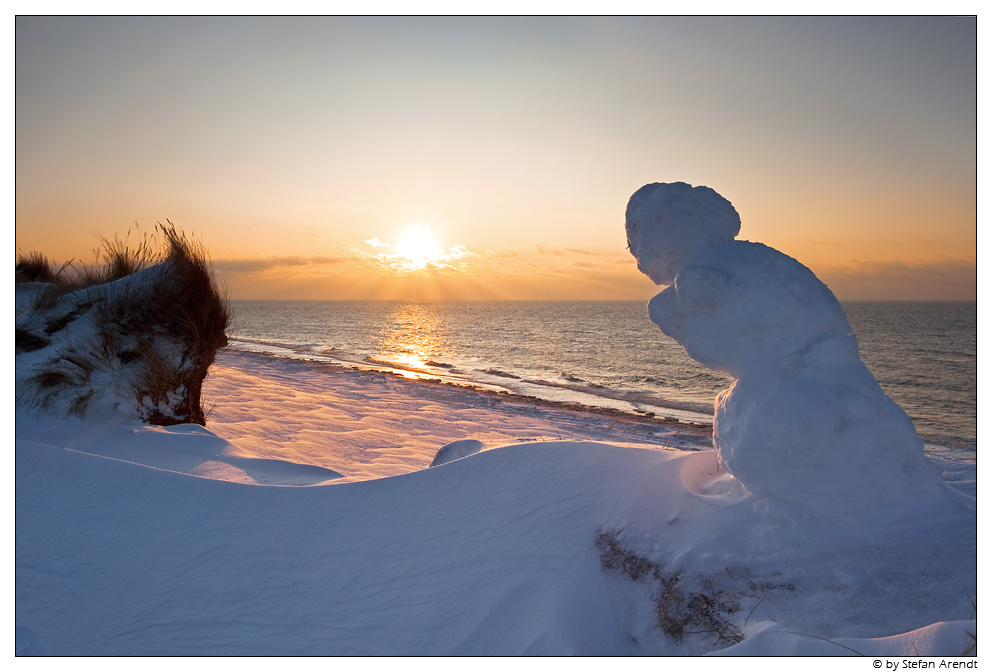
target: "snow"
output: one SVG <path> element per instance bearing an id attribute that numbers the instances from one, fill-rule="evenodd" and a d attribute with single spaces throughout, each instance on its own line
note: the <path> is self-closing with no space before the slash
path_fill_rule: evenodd
<path id="1" fill-rule="evenodd" d="M 484 446 L 482 442 L 475 439 L 463 439 L 447 444 L 439 449 L 434 459 L 429 466 L 434 467 L 480 452 Z"/>
<path id="2" fill-rule="evenodd" d="M 657 284 L 671 285 L 679 268 L 697 252 L 710 245 L 734 239 L 740 230 L 740 217 L 730 202 L 708 187 L 679 183 L 658 183 L 648 184 L 636 191 L 629 200 L 626 212 L 626 231 L 630 250 L 637 260 L 639 269 Z"/>
<path id="3" fill-rule="evenodd" d="M 155 427 L 119 420 L 65 418 L 19 405 L 16 421 L 16 636 L 18 653 L 60 655 L 198 654 L 555 655 L 695 654 L 852 655 L 960 655 L 975 631 L 976 527 L 973 498 L 963 496 L 956 509 L 919 506 L 852 517 L 753 497 L 720 471 L 715 451 L 682 450 L 632 442 L 637 426 L 597 414 L 510 400 L 484 408 L 478 392 L 360 371 L 332 371 L 248 353 L 225 352 L 211 371 L 204 393 L 214 408 L 207 426 Z M 734 619 L 747 638 L 731 647 L 699 634 L 675 642 L 654 625 L 658 582 L 604 569 L 594 541 L 604 529 L 669 572 L 681 571 L 686 590 L 718 589 L 740 601 Z M 323 440 L 344 478 L 319 481 L 334 466 L 290 449 L 282 460 L 257 437 L 243 446 L 220 436 L 267 414 L 266 432 L 289 446 L 297 435 L 310 451 Z M 336 441 L 361 425 L 372 439 L 394 434 L 393 451 L 409 455 L 371 467 L 348 463 L 362 453 L 334 451 Z M 471 432 L 483 438 L 484 450 L 428 469 L 439 448 Z M 338 412 L 364 416 L 354 420 L 302 407 L 326 393 Z M 229 401 L 219 392 L 240 385 L 258 385 L 266 395 Z M 942 471 L 973 482 L 974 465 L 939 464 Z M 677 444 L 682 428 L 646 424 Z M 625 440 L 614 443 L 581 440 L 610 430 Z M 274 408 L 268 396 L 282 385 L 287 405 Z M 293 398 L 304 388 L 310 391 L 297 408 Z M 474 427 L 466 409 L 479 406 Z M 568 432 L 560 442 L 545 430 Z"/>
<path id="4" fill-rule="evenodd" d="M 885 394 L 860 358 L 856 340 L 842 308 L 828 287 L 797 260 L 759 243 L 735 240 L 733 206 L 711 189 L 676 183 L 646 185 L 631 197 L 626 215 L 631 251 L 644 271 L 660 284 L 671 284 L 649 302 L 649 317 L 666 334 L 677 340 L 694 360 L 738 378 L 731 387 L 718 396 L 714 418 L 714 439 L 722 467 L 755 496 L 786 500 L 800 505 L 863 511 L 874 507 L 901 506 L 908 500 L 926 500 L 930 506 L 953 506 L 954 495 L 932 472 L 923 454 L 923 443 L 906 413 Z M 666 273 L 651 273 L 661 264 Z"/>
<path id="5" fill-rule="evenodd" d="M 477 440 L 489 449 L 523 442 L 571 439 L 616 442 L 622 445 L 664 445 L 685 448 L 712 448 L 711 430 L 684 423 L 672 424 L 605 411 L 598 413 L 576 413 L 567 404 L 550 404 L 517 396 L 423 380 L 413 380 L 394 375 L 229 350 L 220 353 L 205 382 L 209 429 L 230 442 L 239 455 L 321 465 L 345 475 L 337 483 L 368 480 L 403 474 L 428 466 L 442 447 L 454 440 Z"/>
<path id="6" fill-rule="evenodd" d="M 955 651 L 962 643 L 962 632 L 974 631 L 974 622 L 943 622 L 896 636 L 863 640 L 844 638 L 827 641 L 802 633 L 791 631 L 779 624 L 765 622 L 755 625 L 753 632 L 746 641 L 734 647 L 718 652 L 713 655 L 786 656 L 831 656 L 860 654 L 865 656 L 903 658 L 908 655 L 917 658 L 926 654 L 918 652 Z M 970 640 L 966 633 L 965 640 Z"/>

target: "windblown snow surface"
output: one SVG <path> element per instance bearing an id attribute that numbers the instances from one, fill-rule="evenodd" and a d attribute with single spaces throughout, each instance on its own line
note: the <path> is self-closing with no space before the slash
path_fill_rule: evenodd
<path id="1" fill-rule="evenodd" d="M 18 405 L 16 421 L 16 646 L 19 654 L 85 655 L 160 654 L 589 655 L 668 654 L 958 656 L 970 647 L 975 628 L 976 540 L 974 464 L 932 463 L 963 495 L 940 511 L 913 505 L 853 516 L 748 496 L 718 469 L 716 453 L 586 441 L 531 441 L 484 450 L 428 469 L 432 456 L 420 457 L 420 469 L 400 475 L 341 483 L 333 469 L 293 459 L 258 458 L 201 426 L 149 427 L 138 422 L 63 419 Z M 660 581 L 604 568 L 596 541 L 601 532 L 614 533 L 624 547 L 656 564 L 668 577 L 679 571 L 686 596 L 702 594 L 740 605 L 726 616 L 746 639 L 732 646 L 707 633 L 687 634 L 678 642 L 656 625 Z M 422 422 L 450 423 L 440 404 L 472 393 L 365 372 L 343 371 L 327 378 L 329 399 L 342 392 L 383 397 L 385 409 L 351 405 L 349 413 L 399 421 L 423 408 Z M 246 382 L 288 362 L 235 353 L 222 358 L 210 391 Z M 214 398 L 217 416 L 249 423 L 272 405 L 225 410 L 223 398 Z M 478 412 L 487 428 L 536 418 L 490 409 Z M 311 433 L 334 436 L 317 414 L 284 417 L 284 422 L 309 421 Z M 598 416 L 562 411 L 574 424 L 601 431 Z"/>

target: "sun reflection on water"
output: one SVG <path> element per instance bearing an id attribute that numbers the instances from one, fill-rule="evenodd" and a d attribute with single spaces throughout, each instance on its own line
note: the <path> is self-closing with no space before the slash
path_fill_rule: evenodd
<path id="1" fill-rule="evenodd" d="M 444 357 L 450 354 L 446 348 L 447 338 L 447 331 L 442 320 L 430 306 L 424 304 L 410 303 L 396 306 L 390 315 L 386 332 L 379 337 L 377 358 L 390 362 L 402 369 L 401 375 L 408 378 L 420 378 L 419 372 L 436 371 L 434 359 Z"/>

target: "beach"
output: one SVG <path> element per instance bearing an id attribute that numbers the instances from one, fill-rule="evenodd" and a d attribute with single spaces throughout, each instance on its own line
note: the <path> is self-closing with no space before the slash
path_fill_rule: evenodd
<path id="1" fill-rule="evenodd" d="M 703 449 L 711 447 L 711 427 L 701 423 L 668 421 L 598 408 L 581 409 L 572 405 L 389 374 L 228 350 L 220 353 L 205 382 L 209 431 L 235 445 L 239 456 L 284 460 L 321 466 L 345 474 L 337 483 L 393 476 L 426 468 L 443 445 L 470 438 L 482 442 L 486 449 L 517 443 L 551 441 L 611 441 L 621 445 L 660 449 Z"/>

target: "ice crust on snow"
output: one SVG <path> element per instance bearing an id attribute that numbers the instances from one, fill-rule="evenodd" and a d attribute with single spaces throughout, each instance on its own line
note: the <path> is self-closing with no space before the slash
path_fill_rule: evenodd
<path id="1" fill-rule="evenodd" d="M 840 509 L 859 509 L 905 501 L 910 497 L 937 498 L 948 494 L 925 460 L 922 443 L 908 415 L 886 395 L 860 358 L 857 342 L 842 308 L 828 287 L 800 262 L 763 244 L 734 239 L 741 223 L 731 203 L 711 189 L 680 183 L 645 185 L 631 196 L 626 215 L 627 240 L 641 270 L 658 284 L 670 285 L 649 302 L 649 318 L 666 334 L 678 341 L 695 361 L 735 376 L 738 380 L 715 400 L 714 439 L 722 467 L 754 494 Z"/>

